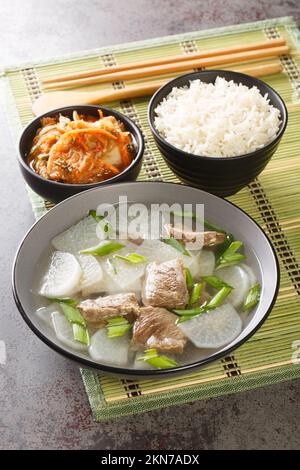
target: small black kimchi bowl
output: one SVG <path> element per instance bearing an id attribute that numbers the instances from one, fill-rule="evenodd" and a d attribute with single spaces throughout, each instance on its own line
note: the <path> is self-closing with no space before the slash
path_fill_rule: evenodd
<path id="1" fill-rule="evenodd" d="M 155 141 L 167 164 L 184 183 L 223 197 L 234 194 L 247 185 L 262 172 L 276 150 L 287 126 L 287 111 L 284 101 L 274 89 L 262 81 L 247 75 L 237 72 L 217 70 L 210 70 L 190 73 L 178 77 L 170 81 L 159 89 L 153 96 L 149 104 L 148 113 L 149 124 Z M 268 94 L 270 104 L 279 109 L 281 122 L 277 135 L 274 139 L 263 147 L 253 152 L 233 157 L 209 157 L 187 153 L 175 147 L 164 139 L 157 130 L 154 123 L 156 107 L 171 91 L 175 87 L 189 86 L 190 81 L 197 79 L 207 83 L 214 83 L 218 76 L 224 78 L 228 81 L 232 80 L 236 83 L 240 83 L 250 88 L 256 86 L 262 95 Z"/>
<path id="2" fill-rule="evenodd" d="M 75 105 L 56 109 L 39 116 L 29 123 L 23 131 L 20 137 L 18 157 L 19 164 L 23 177 L 32 190 L 44 198 L 48 200 L 56 203 L 85 190 L 100 186 L 129 181 L 135 181 L 141 168 L 144 149 L 144 139 L 141 131 L 132 120 L 116 110 L 100 106 L 92 105 Z M 27 163 L 27 157 L 31 147 L 33 139 L 38 129 L 41 125 L 41 118 L 56 116 L 60 114 L 71 118 L 74 110 L 81 114 L 95 116 L 99 117 L 98 109 L 101 109 L 104 116 L 112 115 L 118 120 L 123 123 L 127 131 L 131 132 L 136 148 L 136 156 L 128 167 L 121 173 L 107 180 L 101 182 L 86 184 L 67 184 L 46 179 L 37 174 Z"/>

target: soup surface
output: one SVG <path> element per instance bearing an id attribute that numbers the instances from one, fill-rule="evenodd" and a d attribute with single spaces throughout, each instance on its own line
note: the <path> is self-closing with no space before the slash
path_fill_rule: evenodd
<path id="1" fill-rule="evenodd" d="M 49 251 L 45 254 L 37 277 L 35 290 L 39 307 L 35 315 L 54 332 L 59 342 L 69 349 L 75 350 L 99 363 L 122 367 L 139 369 L 170 368 L 196 361 L 229 344 L 241 333 L 249 314 L 259 302 L 260 287 L 255 274 L 247 263 L 243 243 L 230 234 L 206 221 L 201 232 L 178 223 L 178 217 L 162 218 L 157 239 L 149 238 L 142 221 L 149 221 L 149 214 L 140 216 L 139 230 L 133 230 L 126 220 L 126 227 L 119 223 L 117 230 L 113 230 L 111 219 L 91 210 L 87 216 L 53 239 Z"/>

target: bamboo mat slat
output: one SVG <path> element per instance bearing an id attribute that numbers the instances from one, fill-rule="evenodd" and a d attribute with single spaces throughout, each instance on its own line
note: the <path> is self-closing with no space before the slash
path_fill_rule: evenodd
<path id="1" fill-rule="evenodd" d="M 168 55 L 187 54 L 193 52 L 280 37 L 284 37 L 291 48 L 291 54 L 280 59 L 284 68 L 284 73 L 262 78 L 279 92 L 286 102 L 289 112 L 289 125 L 278 150 L 263 173 L 247 187 L 229 199 L 239 206 L 258 222 L 272 241 L 278 255 L 281 273 L 281 283 L 278 299 L 267 321 L 252 338 L 230 355 L 195 373 L 169 379 L 153 380 L 138 380 L 118 379 L 82 369 L 81 373 L 90 402 L 94 418 L 100 420 L 118 417 L 191 401 L 230 394 L 300 377 L 300 364 L 297 360 L 297 351 L 300 347 L 300 190 L 300 147 L 299 143 L 300 127 L 300 35 L 294 20 L 288 17 L 217 29 L 190 33 L 141 42 L 103 48 L 85 53 L 17 66 L 4 71 L 0 76 L 1 91 L 14 140 L 25 125 L 32 119 L 31 103 L 42 91 L 41 81 L 46 78 L 78 71 L 111 66 Z M 179 182 L 164 162 L 152 138 L 147 122 L 147 111 L 148 99 L 140 98 L 109 104 L 134 120 L 143 129 L 146 145 L 143 168 L 139 176 L 140 180 Z M 28 193 L 36 218 L 40 217 L 52 205 L 35 194 L 28 188 Z M 107 87 L 106 83 L 82 88 L 91 90 Z M 111 85 L 116 88 L 127 87 L 127 82 L 118 82 Z"/>

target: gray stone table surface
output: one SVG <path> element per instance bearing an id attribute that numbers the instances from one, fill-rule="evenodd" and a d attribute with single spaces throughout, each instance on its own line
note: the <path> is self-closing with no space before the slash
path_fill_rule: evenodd
<path id="1" fill-rule="evenodd" d="M 1 215 L 0 232 L 1 263 L 0 268 L 1 284 L 0 339 L 6 343 L 7 360 L 5 365 L 0 365 L 0 449 L 201 449 L 262 449 L 273 448 L 292 449 L 299 448 L 299 407 L 300 381 L 295 381 L 244 393 L 165 409 L 112 422 L 94 423 L 77 366 L 59 356 L 39 341 L 23 322 L 13 302 L 10 284 L 11 266 L 18 243 L 33 221 L 33 217 L 22 179 L 14 159 L 14 150 L 1 109 L 0 114 Z M 300 3 L 296 0 L 110 0 L 82 0 L 78 3 L 71 0 L 0 0 L 0 65 L 6 65 L 22 60 L 52 56 L 112 44 L 230 24 L 234 24 L 293 14 L 300 22 Z"/>

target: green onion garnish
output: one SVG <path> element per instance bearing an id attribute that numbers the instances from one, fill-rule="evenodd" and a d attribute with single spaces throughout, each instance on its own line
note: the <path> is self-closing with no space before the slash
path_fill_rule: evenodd
<path id="1" fill-rule="evenodd" d="M 142 361 L 147 362 L 154 367 L 159 369 L 163 369 L 170 368 L 178 366 L 178 364 L 174 361 L 167 357 L 168 356 L 159 355 L 156 349 L 149 349 L 144 351 L 144 355 L 138 358 L 139 361 Z"/>
<path id="2" fill-rule="evenodd" d="M 80 254 L 89 254 L 99 256 L 104 256 L 116 251 L 120 250 L 122 248 L 126 246 L 118 242 L 110 240 L 104 240 L 106 241 L 102 241 L 99 245 L 80 251 Z"/>
<path id="3" fill-rule="evenodd" d="M 118 316 L 109 320 L 108 321 L 106 326 L 108 331 L 108 337 L 110 338 L 119 337 L 124 335 L 131 329 L 132 325 L 122 316 Z"/>
<path id="4" fill-rule="evenodd" d="M 233 288 L 228 287 L 224 287 L 218 291 L 212 299 L 207 303 L 199 307 L 193 309 L 179 310 L 172 310 L 180 317 L 177 323 L 181 323 L 187 321 L 200 315 L 208 312 L 220 306 L 224 299 L 229 295 Z"/>
<path id="5" fill-rule="evenodd" d="M 215 288 L 219 290 L 223 288 L 224 287 L 228 287 L 233 288 L 224 281 L 218 277 L 213 275 L 211 276 L 207 276 L 203 277 L 203 279 L 206 283 Z"/>
<path id="6" fill-rule="evenodd" d="M 243 242 L 239 241 L 233 241 L 225 251 L 223 254 L 223 256 L 231 255 L 231 254 L 235 253 L 243 246 Z"/>
<path id="7" fill-rule="evenodd" d="M 186 281 L 187 286 L 188 290 L 192 290 L 194 287 L 194 282 L 193 277 L 189 268 L 184 268 L 185 275 Z"/>
<path id="8" fill-rule="evenodd" d="M 260 292 L 261 288 L 260 284 L 255 284 L 249 291 L 244 302 L 243 307 L 244 310 L 250 310 L 259 302 L 260 296 Z"/>
<path id="9" fill-rule="evenodd" d="M 216 262 L 221 257 L 234 240 L 234 236 L 231 234 L 227 234 L 223 243 L 217 246 L 216 245 L 215 254 Z"/>
<path id="10" fill-rule="evenodd" d="M 82 316 L 79 309 L 75 307 L 80 303 L 76 300 L 70 299 L 51 299 L 58 302 L 60 306 L 63 313 L 72 326 L 74 339 L 88 346 L 90 342 L 89 339 L 89 332 L 88 332 L 85 320 Z"/>
<path id="11" fill-rule="evenodd" d="M 136 264 L 143 263 L 147 262 L 147 258 L 144 256 L 137 253 L 132 253 L 125 256 L 119 255 L 115 255 L 115 258 L 117 258 L 130 263 Z"/>
<path id="12" fill-rule="evenodd" d="M 192 307 L 195 303 L 199 301 L 203 288 L 203 282 L 199 282 L 195 284 L 191 293 L 189 301 L 189 306 L 191 306 Z"/>
<path id="13" fill-rule="evenodd" d="M 193 316 L 198 315 L 206 311 L 206 306 L 207 305 L 188 309 L 177 309 L 171 310 L 175 313 L 180 316 Z"/>
<path id="14" fill-rule="evenodd" d="M 228 287 L 224 287 L 217 292 L 212 299 L 208 302 L 207 306 L 209 309 L 218 307 L 219 306 L 220 306 L 224 299 L 231 293 L 232 289 L 231 287 L 227 286 Z"/>
<path id="15" fill-rule="evenodd" d="M 97 222 L 101 221 L 104 217 L 105 216 L 97 215 L 97 214 L 96 210 L 90 210 L 88 214 L 90 216 L 94 218 Z"/>
<path id="16" fill-rule="evenodd" d="M 218 258 L 217 263 L 217 269 L 222 267 L 229 266 L 236 264 L 245 259 L 247 257 L 244 255 L 239 253 L 235 253 L 244 245 L 241 241 L 234 241 L 230 243 L 230 244 L 220 257 Z"/>
<path id="17" fill-rule="evenodd" d="M 220 258 L 216 269 L 218 269 L 222 267 L 229 266 L 237 264 L 243 260 L 246 259 L 246 256 L 242 254 L 237 253 L 233 253 L 233 254 L 226 255 L 222 255 Z"/>
<path id="18" fill-rule="evenodd" d="M 72 326 L 74 339 L 88 346 L 89 346 L 90 342 L 89 334 L 88 329 L 76 323 L 73 323 Z"/>
<path id="19" fill-rule="evenodd" d="M 75 323 L 84 327 L 86 326 L 86 323 L 80 312 L 80 310 L 71 305 L 67 304 L 63 302 L 60 302 L 60 306 L 64 314 L 69 321 L 71 323 Z"/>
<path id="20" fill-rule="evenodd" d="M 186 256 L 191 256 L 189 252 L 184 246 L 183 244 L 173 237 L 168 237 L 170 238 L 162 239 L 162 241 L 171 246 Z"/>

